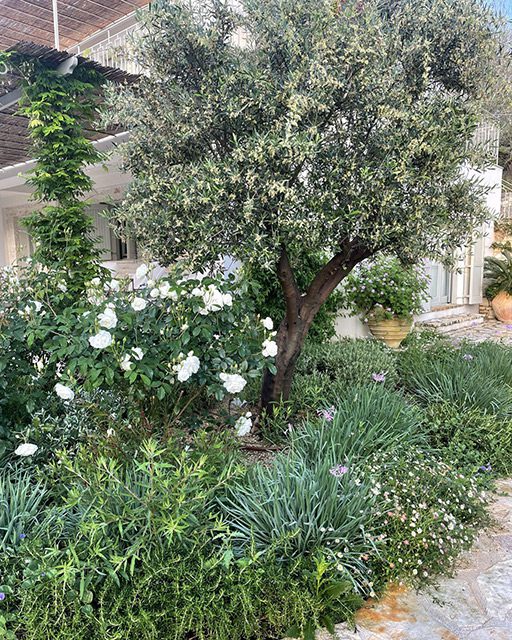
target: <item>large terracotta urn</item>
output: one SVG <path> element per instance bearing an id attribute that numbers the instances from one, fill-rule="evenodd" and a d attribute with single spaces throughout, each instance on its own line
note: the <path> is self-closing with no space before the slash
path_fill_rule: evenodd
<path id="1" fill-rule="evenodd" d="M 495 315 L 498 320 L 508 324 L 512 324 L 512 296 L 504 291 L 503 290 L 492 299 L 491 305 Z"/>
<path id="2" fill-rule="evenodd" d="M 373 336 L 382 341 L 391 348 L 395 349 L 399 348 L 402 342 L 410 332 L 413 325 L 413 321 L 412 317 L 406 318 L 396 316 L 390 319 L 382 319 L 378 320 L 371 316 L 368 316 L 368 326 Z"/>

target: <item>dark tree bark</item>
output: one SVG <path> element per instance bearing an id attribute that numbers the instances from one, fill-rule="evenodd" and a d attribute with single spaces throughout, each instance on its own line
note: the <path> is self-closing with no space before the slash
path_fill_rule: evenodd
<path id="1" fill-rule="evenodd" d="M 310 327 L 317 313 L 332 292 L 357 264 L 371 254 L 367 250 L 353 242 L 347 241 L 341 245 L 340 251 L 320 270 L 311 283 L 305 295 L 300 294 L 286 248 L 282 249 L 277 268 L 277 275 L 281 285 L 286 307 L 285 316 L 278 330 L 276 338 L 278 349 L 275 363 L 277 371 L 273 375 L 268 369 L 264 374 L 261 397 L 261 408 L 271 414 L 273 405 L 289 398 L 295 368 Z"/>

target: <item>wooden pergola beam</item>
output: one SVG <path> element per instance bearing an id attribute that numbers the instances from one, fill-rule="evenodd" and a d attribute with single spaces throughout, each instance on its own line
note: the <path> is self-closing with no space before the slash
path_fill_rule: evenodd
<path id="1" fill-rule="evenodd" d="M 93 34 L 107 27 L 114 22 L 149 4 L 149 0 L 56 0 L 58 12 L 58 23 L 59 43 L 61 47 L 73 47 Z M 53 47 L 55 43 L 53 0 L 0 0 L 0 49 L 15 44 L 14 33 L 17 40 L 35 41 Z"/>

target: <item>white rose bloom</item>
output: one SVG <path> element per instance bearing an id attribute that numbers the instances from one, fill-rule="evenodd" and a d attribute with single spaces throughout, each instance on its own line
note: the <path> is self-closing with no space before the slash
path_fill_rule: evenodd
<path id="1" fill-rule="evenodd" d="M 58 383 L 53 387 L 56 393 L 61 399 L 66 400 L 74 400 L 75 394 L 71 388 L 62 384 Z"/>
<path id="2" fill-rule="evenodd" d="M 208 286 L 207 290 L 202 295 L 205 308 L 198 312 L 202 315 L 207 315 L 211 311 L 217 311 L 223 308 L 224 304 L 224 297 L 221 291 L 213 284 Z"/>
<path id="3" fill-rule="evenodd" d="M 250 433 L 252 426 L 251 412 L 247 412 L 244 416 L 240 416 L 234 425 L 236 434 L 237 436 L 242 437 Z"/>
<path id="4" fill-rule="evenodd" d="M 101 329 L 96 335 L 89 337 L 89 344 L 94 348 L 99 349 L 103 349 L 109 347 L 112 343 L 113 339 L 111 334 L 107 331 Z"/>
<path id="5" fill-rule="evenodd" d="M 262 345 L 262 355 L 265 357 L 274 357 L 276 356 L 278 351 L 278 347 L 276 342 L 271 340 L 265 340 Z"/>
<path id="6" fill-rule="evenodd" d="M 123 371 L 128 371 L 132 368 L 131 358 L 130 354 L 125 354 L 121 362 L 120 361 L 120 366 Z"/>
<path id="7" fill-rule="evenodd" d="M 118 280 L 117 279 L 113 279 L 108 283 L 108 287 L 111 291 L 118 292 L 120 289 L 120 284 Z"/>
<path id="8" fill-rule="evenodd" d="M 158 298 L 160 295 L 160 290 L 157 288 L 153 288 L 150 292 L 150 297 L 156 299 L 154 298 Z"/>
<path id="9" fill-rule="evenodd" d="M 109 329 L 114 329 L 116 326 L 118 321 L 117 316 L 115 312 L 111 307 L 107 307 L 103 313 L 99 314 L 98 319 L 99 325 L 104 328 Z"/>
<path id="10" fill-rule="evenodd" d="M 101 281 L 99 277 L 96 277 L 92 279 L 90 284 L 93 286 L 99 286 L 101 283 Z"/>
<path id="11" fill-rule="evenodd" d="M 238 374 L 230 374 L 222 373 L 218 375 L 223 382 L 225 384 L 223 385 L 227 392 L 231 394 L 236 394 L 241 392 L 244 388 L 246 386 L 247 382 L 243 377 Z"/>
<path id="12" fill-rule="evenodd" d="M 57 286 L 58 289 L 63 292 L 67 292 L 67 286 L 64 281 L 62 281 L 58 283 Z"/>
<path id="13" fill-rule="evenodd" d="M 14 453 L 19 456 L 25 457 L 33 455 L 38 449 L 37 445 L 29 443 L 25 443 L 18 446 Z"/>
<path id="14" fill-rule="evenodd" d="M 98 306 L 102 304 L 103 303 L 105 299 L 103 295 L 97 295 L 94 293 L 88 293 L 87 298 L 91 305 Z"/>
<path id="15" fill-rule="evenodd" d="M 231 294 L 229 293 L 222 295 L 223 304 L 226 306 L 231 307 L 233 303 L 233 298 Z"/>
<path id="16" fill-rule="evenodd" d="M 141 348 L 137 348 L 132 348 L 132 352 L 134 355 L 135 359 L 140 361 L 144 357 L 144 353 Z"/>
<path id="17" fill-rule="evenodd" d="M 263 323 L 264 328 L 270 331 L 273 329 L 273 321 L 270 317 L 266 317 L 266 318 L 262 320 L 262 325 Z"/>
<path id="18" fill-rule="evenodd" d="M 137 269 L 135 273 L 136 278 L 139 279 L 143 279 L 147 274 L 149 270 L 148 266 L 145 264 L 141 264 Z"/>
<path id="19" fill-rule="evenodd" d="M 132 308 L 136 311 L 140 311 L 146 308 L 147 304 L 146 300 L 142 298 L 138 297 L 135 297 L 131 304 Z"/>
<path id="20" fill-rule="evenodd" d="M 180 382 L 184 382 L 188 380 L 192 375 L 198 371 L 200 367 L 200 363 L 199 358 L 193 355 L 193 353 L 191 350 L 186 358 L 179 363 L 173 366 L 173 370 L 177 375 L 177 377 Z"/>
<path id="21" fill-rule="evenodd" d="M 42 307 L 42 303 L 39 301 L 33 301 L 32 303 L 35 307 L 36 312 L 40 312 Z"/>
<path id="22" fill-rule="evenodd" d="M 170 285 L 168 282 L 164 282 L 164 283 L 160 285 L 158 289 L 159 293 L 162 298 L 166 298 L 169 296 L 170 290 Z"/>

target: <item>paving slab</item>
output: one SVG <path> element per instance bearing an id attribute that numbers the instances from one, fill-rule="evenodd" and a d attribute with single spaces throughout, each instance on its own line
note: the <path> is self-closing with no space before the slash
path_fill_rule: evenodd
<path id="1" fill-rule="evenodd" d="M 452 342 L 457 343 L 466 340 L 473 342 L 480 342 L 489 340 L 507 345 L 512 345 L 512 325 L 502 323 L 496 320 L 487 320 L 482 323 L 476 322 L 469 326 L 458 330 L 455 325 L 453 330 L 445 331 L 444 335 L 448 337 Z"/>

